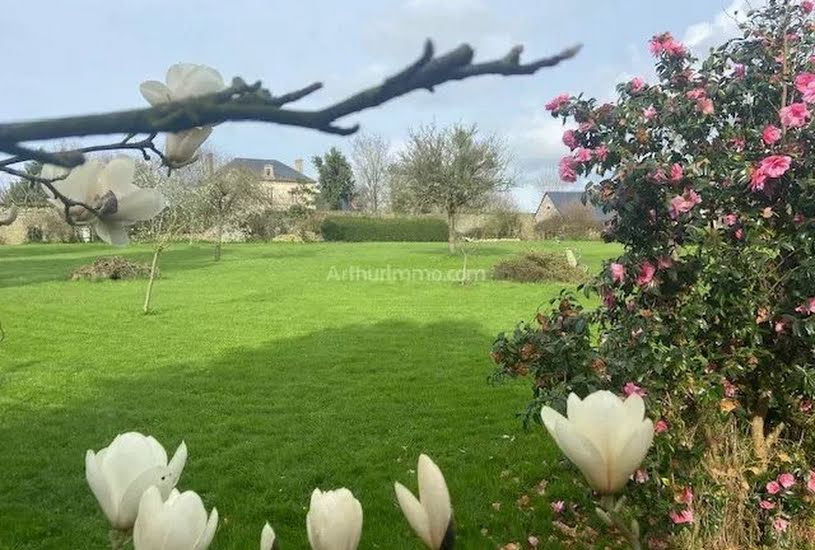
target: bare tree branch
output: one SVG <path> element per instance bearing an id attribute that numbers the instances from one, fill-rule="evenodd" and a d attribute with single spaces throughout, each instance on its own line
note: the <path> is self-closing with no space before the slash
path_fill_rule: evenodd
<path id="1" fill-rule="evenodd" d="M 13 162 L 9 159 L 2 161 L 3 165 L 35 159 L 67 167 L 81 165 L 83 150 L 63 153 L 45 153 L 20 145 L 30 141 L 120 133 L 153 135 L 159 132 L 173 132 L 230 121 L 259 121 L 314 129 L 323 132 L 342 135 L 352 134 L 358 130 L 358 125 L 340 126 L 335 124 L 338 119 L 377 106 L 415 90 L 424 89 L 432 91 L 436 86 L 449 81 L 490 74 L 511 76 L 535 73 L 542 68 L 553 66 L 576 55 L 581 47 L 577 46 L 525 65 L 520 62 L 521 46 L 516 47 L 499 60 L 475 64 L 471 63 L 474 53 L 472 48 L 465 44 L 439 57 L 435 56 L 432 43 L 428 40 L 421 55 L 415 62 L 378 85 L 362 91 L 332 105 L 313 111 L 286 109 L 281 107 L 321 89 L 322 85 L 317 83 L 275 98 L 257 82 L 249 86 L 240 78 L 234 79 L 230 88 L 218 93 L 143 109 L 24 122 L 0 124 L 0 150 L 15 155 Z M 135 149 L 156 151 L 154 147 L 140 147 L 120 141 L 118 148 L 112 145 L 96 150 Z"/>

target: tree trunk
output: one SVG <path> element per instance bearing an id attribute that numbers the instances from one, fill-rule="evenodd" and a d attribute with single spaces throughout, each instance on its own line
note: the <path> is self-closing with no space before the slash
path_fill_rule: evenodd
<path id="1" fill-rule="evenodd" d="M 219 217 L 217 225 L 216 243 L 214 259 L 216 262 L 221 260 L 221 256 L 222 243 L 223 231 L 223 221 L 221 217 Z"/>
<path id="2" fill-rule="evenodd" d="M 158 245 L 154 251 L 146 293 L 143 309 L 143 314 L 148 314 L 150 310 L 150 305 L 156 272 L 160 255 L 163 250 L 163 245 Z"/>
<path id="3" fill-rule="evenodd" d="M 456 243 L 455 220 L 455 212 L 449 209 L 447 213 L 448 231 L 448 250 L 451 255 L 456 253 Z"/>

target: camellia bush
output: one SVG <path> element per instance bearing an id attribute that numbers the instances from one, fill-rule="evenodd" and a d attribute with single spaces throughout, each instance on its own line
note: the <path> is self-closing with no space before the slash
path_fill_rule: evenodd
<path id="1" fill-rule="evenodd" d="M 740 24 L 743 32 L 698 60 L 669 33 L 654 36 L 649 45 L 656 60 L 656 84 L 637 78 L 618 85 L 619 100 L 602 104 L 588 97 L 562 94 L 546 105 L 554 117 L 576 124 L 562 136 L 571 153 L 560 161 L 560 176 L 569 183 L 586 176 L 588 200 L 612 215 L 604 230 L 604 239 L 624 244 L 624 254 L 608 263 L 592 283 L 580 287 L 588 294 L 597 293 L 603 304 L 595 310 L 584 310 L 575 296 L 563 293 L 551 312 L 539 311 L 536 321 L 499 336 L 492 351 L 498 377 L 527 376 L 532 380 L 534 400 L 527 407 L 526 420 L 538 420 L 542 404 L 563 411 L 571 391 L 581 396 L 600 389 L 642 397 L 654 426 L 653 447 L 624 489 L 630 513 L 637 518 L 643 542 L 650 548 L 815 548 L 815 440 L 813 406 L 815 392 L 815 40 L 812 2 L 769 1 L 763 9 L 749 12 Z"/>

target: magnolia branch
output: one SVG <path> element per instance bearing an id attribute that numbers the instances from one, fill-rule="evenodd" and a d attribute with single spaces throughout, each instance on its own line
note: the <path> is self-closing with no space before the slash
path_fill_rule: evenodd
<path id="1" fill-rule="evenodd" d="M 201 126 L 210 126 L 229 121 L 258 121 L 307 128 L 338 135 L 348 135 L 358 131 L 359 125 L 343 126 L 335 124 L 340 118 L 375 107 L 415 90 L 424 89 L 431 91 L 442 83 L 484 75 L 530 75 L 545 67 L 551 67 L 576 55 L 581 46 L 569 48 L 555 55 L 524 64 L 521 60 L 522 46 L 517 46 L 501 59 L 480 63 L 471 63 L 475 52 L 466 43 L 441 56 L 436 56 L 432 42 L 427 41 L 422 54 L 415 62 L 378 85 L 356 93 L 343 100 L 318 110 L 297 110 L 283 107 L 321 89 L 322 83 L 315 83 L 298 90 L 275 97 L 258 82 L 249 84 L 237 77 L 228 88 L 218 93 L 146 108 L 100 114 L 0 124 L 0 150 L 13 157 L 0 161 L 0 171 L 8 165 L 29 160 L 37 160 L 69 168 L 83 164 L 85 152 L 121 149 L 136 149 L 158 153 L 151 140 L 158 132 L 177 132 Z M 128 143 L 127 139 L 107 146 L 97 146 L 59 153 L 49 153 L 22 146 L 24 142 L 117 133 L 129 135 L 147 134 L 151 137 L 143 142 Z"/>

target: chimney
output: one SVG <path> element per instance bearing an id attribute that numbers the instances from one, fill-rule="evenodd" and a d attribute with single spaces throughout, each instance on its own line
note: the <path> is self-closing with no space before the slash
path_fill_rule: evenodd
<path id="1" fill-rule="evenodd" d="M 294 163 L 296 171 L 302 174 L 303 172 L 303 159 L 295 159 Z"/>

